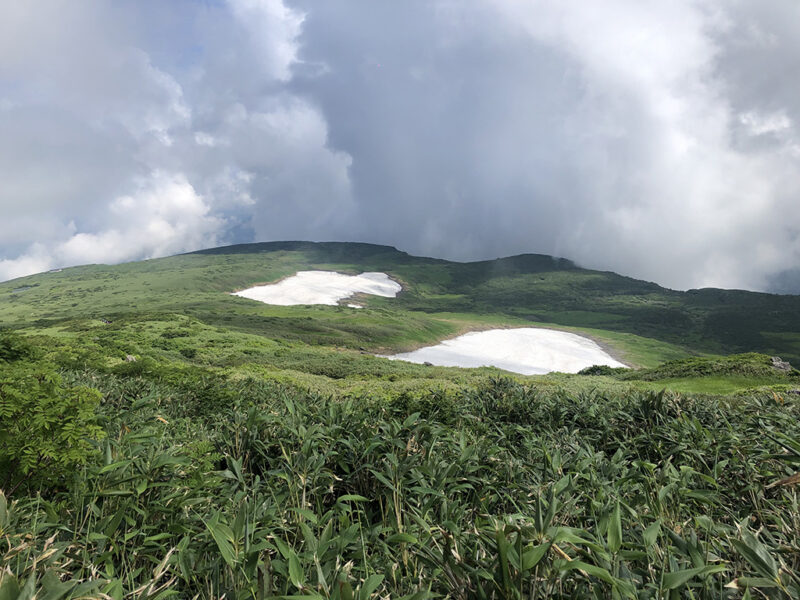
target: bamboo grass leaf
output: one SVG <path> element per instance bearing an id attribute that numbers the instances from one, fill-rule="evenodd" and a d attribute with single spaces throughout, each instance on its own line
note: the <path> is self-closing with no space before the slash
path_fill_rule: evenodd
<path id="1" fill-rule="evenodd" d="M 390 536 L 386 539 L 387 543 L 390 544 L 408 543 L 415 544 L 419 542 L 416 537 L 410 534 L 406 533 L 397 533 Z"/>
<path id="2" fill-rule="evenodd" d="M 620 508 L 619 502 L 617 502 L 616 506 L 611 515 L 608 526 L 607 539 L 608 546 L 612 553 L 616 554 L 620 550 L 622 543 L 622 530 Z"/>
<path id="3" fill-rule="evenodd" d="M 522 556 L 521 567 L 523 571 L 529 571 L 538 564 L 547 553 L 553 543 L 547 542 L 525 551 Z"/>
<path id="4" fill-rule="evenodd" d="M 590 564 L 577 560 L 571 561 L 562 561 L 559 566 L 559 570 L 564 571 L 576 570 L 584 572 L 589 576 L 595 577 L 609 584 L 614 585 L 615 583 L 615 579 L 607 569 Z"/>
<path id="5" fill-rule="evenodd" d="M 657 520 L 646 528 L 643 533 L 643 540 L 646 546 L 649 547 L 653 546 L 657 541 L 658 537 L 661 532 L 661 520 Z"/>
<path id="6" fill-rule="evenodd" d="M 663 578 L 663 583 L 665 588 L 671 590 L 680 588 L 695 577 L 702 576 L 725 571 L 728 568 L 724 565 L 707 565 L 707 566 L 688 569 L 670 572 L 665 574 Z"/>
<path id="7" fill-rule="evenodd" d="M 360 600 L 368 600 L 375 590 L 380 586 L 384 579 L 384 575 L 380 574 L 373 574 L 368 577 L 362 585 L 358 594 Z"/>
<path id="8" fill-rule="evenodd" d="M 233 533 L 228 527 L 220 522 L 220 513 L 218 512 L 208 521 L 205 524 L 216 544 L 225 563 L 231 568 L 235 568 L 237 557 L 233 545 Z"/>
<path id="9" fill-rule="evenodd" d="M 753 534 L 748 531 L 743 531 L 741 540 L 731 540 L 737 551 L 747 560 L 754 570 L 764 577 L 774 581 L 778 581 L 778 568 L 774 560 L 766 548 Z"/>
<path id="10" fill-rule="evenodd" d="M 293 550 L 289 549 L 288 565 L 289 571 L 289 578 L 293 585 L 299 589 L 303 589 L 305 582 L 305 574 L 297 555 Z"/>
<path id="11" fill-rule="evenodd" d="M 20 594 L 20 590 L 17 578 L 12 574 L 8 572 L 0 572 L 0 600 L 17 600 Z"/>

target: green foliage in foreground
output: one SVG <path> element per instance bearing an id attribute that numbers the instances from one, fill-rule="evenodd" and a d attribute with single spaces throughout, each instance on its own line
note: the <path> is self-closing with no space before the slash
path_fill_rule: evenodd
<path id="1" fill-rule="evenodd" d="M 58 489 L 30 484 L 0 498 L 0 598 L 88 598 L 256 598 L 279 597 L 332 598 L 665 598 L 797 597 L 800 593 L 800 508 L 792 474 L 800 468 L 800 404 L 790 395 L 698 399 L 667 393 L 554 390 L 503 379 L 482 379 L 453 392 L 339 399 L 311 394 L 255 378 L 231 378 L 197 368 L 176 372 L 151 359 L 149 366 L 87 370 L 76 365 L 62 373 L 64 386 L 96 388 L 103 397 L 96 414 L 107 435 L 91 459 Z"/>
<path id="2" fill-rule="evenodd" d="M 88 387 L 65 385 L 53 365 L 38 361 L 22 360 L 36 355 L 36 350 L 18 337 L 0 332 L 0 485 L 12 491 L 30 478 L 45 476 L 44 484 L 53 485 L 70 470 L 86 462 L 92 448 L 90 443 L 102 437 L 103 431 L 96 423 L 95 411 L 101 398 L 99 392 Z"/>

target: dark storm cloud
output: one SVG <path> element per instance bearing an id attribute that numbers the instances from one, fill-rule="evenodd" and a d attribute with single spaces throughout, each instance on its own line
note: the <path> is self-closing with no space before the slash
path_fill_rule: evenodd
<path id="1" fill-rule="evenodd" d="M 798 58 L 796 8 L 790 3 L 763 5 L 758 25 L 743 5 L 722 13 L 713 3 L 610 2 L 605 4 L 524 2 L 462 3 L 407 2 L 354 5 L 298 3 L 308 13 L 301 37 L 300 59 L 325 69 L 307 78 L 299 68 L 293 86 L 319 103 L 329 125 L 331 145 L 352 156 L 351 180 L 362 224 L 358 237 L 375 241 L 389 241 L 417 252 L 460 258 L 475 258 L 527 251 L 562 254 L 599 268 L 611 268 L 682 288 L 695 285 L 763 286 L 770 269 L 798 262 L 798 248 L 786 245 L 798 219 L 787 218 L 786 206 L 798 197 L 795 118 L 784 106 L 798 103 L 795 86 L 771 66 L 787 67 Z M 739 61 L 766 31 L 771 36 L 761 60 Z M 784 152 L 756 147 L 764 135 L 778 135 Z M 742 37 L 742 29 L 757 30 L 752 41 Z M 750 102 L 731 102 L 737 94 Z"/>
<path id="2" fill-rule="evenodd" d="M 615 270 L 678 287 L 717 285 L 763 288 L 800 263 L 798 199 L 800 153 L 797 67 L 800 53 L 798 8 L 794 2 L 739 3 L 610 1 L 605 3 L 516 1 L 313 2 L 305 0 L 231 0 L 227 2 L 47 3 L 34 10 L 23 4 L 3 8 L 0 35 L 0 279 L 75 262 L 130 260 L 221 243 L 271 239 L 349 239 L 393 244 L 411 252 L 466 260 L 533 251 L 567 256 L 589 266 Z"/>
<path id="3" fill-rule="evenodd" d="M 500 27 L 483 30 L 480 10 L 457 15 L 428 2 L 371 3 L 342 16 L 341 8 L 329 3 L 308 11 L 303 33 L 301 59 L 327 67 L 323 75 L 296 78 L 295 89 L 313 98 L 321 107 L 329 126 L 330 144 L 353 157 L 351 177 L 360 223 L 354 234 L 363 239 L 384 240 L 415 251 L 466 259 L 556 246 L 559 232 L 545 224 L 561 221 L 559 213 L 570 212 L 574 163 L 562 159 L 567 125 L 563 118 L 563 106 L 573 106 L 581 84 L 569 59 L 554 52 L 522 33 Z M 350 46 L 344 41 L 357 35 L 360 43 Z"/>

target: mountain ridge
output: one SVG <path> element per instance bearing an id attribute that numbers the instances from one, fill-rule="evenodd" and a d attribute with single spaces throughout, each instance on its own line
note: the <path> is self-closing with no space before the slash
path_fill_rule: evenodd
<path id="1" fill-rule="evenodd" d="M 243 330 L 274 334 L 274 322 L 283 323 L 279 333 L 317 343 L 326 339 L 349 345 L 347 316 L 322 313 L 312 307 L 281 312 L 231 299 L 226 292 L 276 280 L 301 270 L 380 271 L 391 273 L 405 288 L 396 299 L 369 298 L 368 306 L 376 310 L 389 309 L 427 323 L 428 334 L 402 335 L 402 324 L 392 325 L 391 332 L 380 331 L 387 318 L 372 311 L 376 332 L 365 345 L 401 350 L 412 346 L 411 337 L 430 342 L 445 330 L 452 335 L 468 326 L 443 326 L 445 313 L 497 318 L 506 325 L 543 324 L 637 335 L 681 346 L 687 354 L 759 351 L 800 362 L 800 297 L 713 288 L 679 291 L 609 271 L 586 269 L 567 259 L 530 253 L 490 260 L 463 262 L 414 256 L 391 246 L 365 243 L 284 241 L 222 246 L 161 258 L 115 265 L 86 265 L 0 282 L 0 325 L 16 328 L 57 324 L 71 319 L 106 318 L 143 311 L 187 313 L 209 323 L 235 323 Z M 290 328 L 312 314 L 312 323 L 302 323 L 306 335 Z"/>

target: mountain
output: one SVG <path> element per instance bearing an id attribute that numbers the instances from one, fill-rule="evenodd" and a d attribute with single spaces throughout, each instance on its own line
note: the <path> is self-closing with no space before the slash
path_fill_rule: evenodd
<path id="1" fill-rule="evenodd" d="M 800 371 L 770 355 L 796 360 L 799 353 L 798 298 L 727 290 L 674 291 L 616 274 L 583 269 L 568 260 L 533 254 L 465 264 L 409 255 L 393 248 L 365 244 L 286 242 L 232 246 L 136 263 L 74 267 L 0 284 L 0 591 L 0 598 L 322 598 L 334 600 L 392 598 L 677 598 L 800 597 L 797 502 L 800 462 Z M 373 354 L 418 347 L 466 331 L 533 324 L 587 334 L 637 370 L 595 364 L 577 374 L 517 375 L 491 367 L 464 369 L 390 360 Z M 397 297 L 358 296 L 362 309 L 329 305 L 272 306 L 230 294 L 234 291 L 310 269 L 387 272 L 405 288 Z"/>
<path id="2" fill-rule="evenodd" d="M 628 355 L 630 362 L 649 366 L 680 354 L 762 352 L 800 363 L 800 297 L 720 289 L 677 291 L 617 274 L 580 268 L 569 260 L 534 254 L 467 263 L 412 256 L 393 247 L 356 243 L 316 243 L 295 241 L 247 244 L 215 248 L 171 257 L 117 265 L 89 265 L 35 275 L 0 284 L 0 324 L 11 327 L 50 326 L 72 320 L 104 318 L 108 320 L 138 313 L 178 313 L 192 316 L 207 324 L 318 344 L 401 350 L 487 324 L 516 325 L 531 323 L 584 329 Z M 399 280 L 405 289 L 396 299 L 367 298 L 371 313 L 359 315 L 359 326 L 353 324 L 353 314 L 321 310 L 317 307 L 275 309 L 229 296 L 228 292 L 279 279 L 301 270 L 335 270 L 343 272 L 384 271 Z"/>

